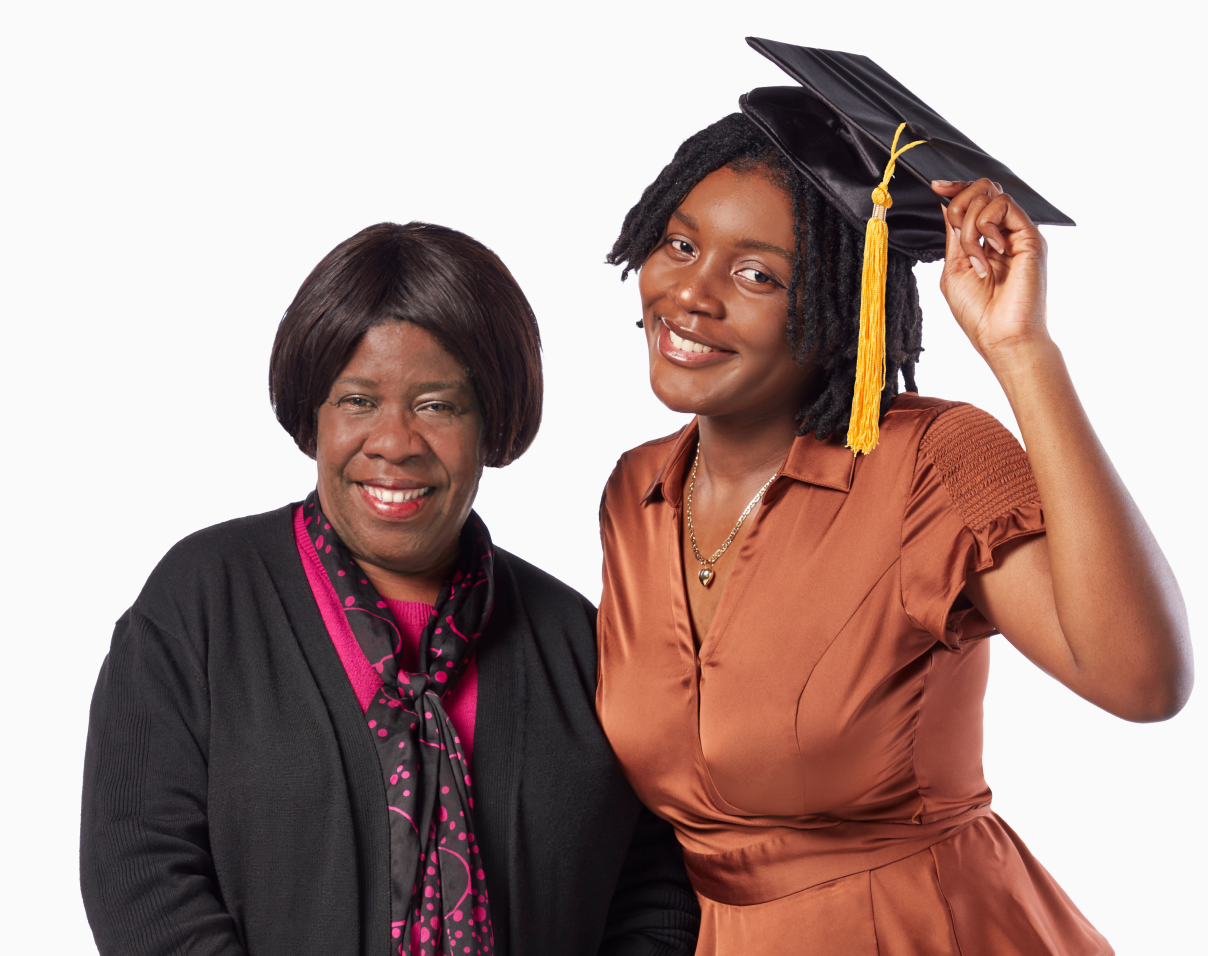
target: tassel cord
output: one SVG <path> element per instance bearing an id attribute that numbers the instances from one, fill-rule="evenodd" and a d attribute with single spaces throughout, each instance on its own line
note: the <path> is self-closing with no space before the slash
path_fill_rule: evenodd
<path id="1" fill-rule="evenodd" d="M 909 143 L 898 149 L 898 141 L 906 125 L 902 122 L 897 129 L 882 182 L 871 192 L 874 208 L 866 228 L 863 265 L 857 363 L 852 409 L 846 444 L 857 454 L 870 452 L 878 445 L 881 396 L 885 386 L 885 297 L 888 257 L 886 212 L 893 204 L 887 186 L 895 171 L 897 159 L 902 153 L 925 142 L 921 140 Z"/>

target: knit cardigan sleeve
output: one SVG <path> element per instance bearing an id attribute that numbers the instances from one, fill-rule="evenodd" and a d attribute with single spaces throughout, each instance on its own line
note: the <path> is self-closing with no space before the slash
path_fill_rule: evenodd
<path id="1" fill-rule="evenodd" d="M 84 775 L 80 867 L 83 898 L 100 956 L 245 956 L 236 926 L 220 899 L 208 842 L 207 813 L 208 690 L 203 672 L 184 644 L 165 634 L 134 608 L 119 620 L 92 699 Z"/>
<path id="2" fill-rule="evenodd" d="M 612 899 L 599 956 L 690 956 L 695 950 L 700 924 L 700 908 L 684 868 L 682 853 L 671 825 L 642 808 Z"/>

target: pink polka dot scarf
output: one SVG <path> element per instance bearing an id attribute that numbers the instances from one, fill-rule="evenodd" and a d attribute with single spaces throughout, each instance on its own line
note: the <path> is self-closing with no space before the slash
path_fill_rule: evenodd
<path id="1" fill-rule="evenodd" d="M 461 531 L 459 555 L 420 640 L 420 671 L 400 670 L 401 635 L 392 614 L 322 514 L 315 491 L 302 505 L 307 530 L 362 650 L 384 681 L 365 713 L 382 766 L 390 818 L 392 903 L 392 937 L 399 956 L 487 956 L 494 951 L 485 878 L 474 834 L 471 780 L 461 743 L 441 701 L 464 674 L 491 613 L 494 595 L 492 546 L 488 530 L 473 511 Z"/>

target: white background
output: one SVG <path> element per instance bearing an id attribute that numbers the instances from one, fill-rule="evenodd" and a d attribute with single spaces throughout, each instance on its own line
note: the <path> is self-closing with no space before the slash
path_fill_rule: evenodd
<path id="1" fill-rule="evenodd" d="M 743 43 L 746 34 L 868 54 L 1079 222 L 1077 229 L 1051 229 L 1050 320 L 1100 435 L 1174 565 L 1197 630 L 1206 621 L 1203 493 L 1204 267 L 1202 30 L 1175 4 L 1152 2 L 1114 11 L 1065 2 L 931 5 L 828 2 L 539 4 L 281 3 L 13 3 L 0 23 L 3 421 L 3 692 L 0 696 L 0 902 L 5 952 L 94 953 L 78 892 L 76 856 L 81 768 L 89 696 L 113 626 L 165 549 L 192 530 L 304 497 L 314 470 L 275 422 L 266 397 L 266 365 L 276 325 L 302 278 L 333 245 L 372 222 L 422 219 L 460 228 L 497 250 L 526 290 L 542 326 L 546 375 L 545 424 L 532 450 L 511 468 L 486 474 L 478 505 L 497 542 L 599 598 L 597 509 L 601 488 L 619 452 L 679 425 L 648 393 L 635 287 L 602 263 L 626 211 L 686 136 L 731 110 L 745 89 L 790 82 Z M 1202 952 L 1207 838 L 1204 692 L 1168 724 L 1127 725 L 1071 695 L 996 639 L 984 761 L 998 809 L 1122 954 Z M 956 329 L 936 289 L 938 266 L 918 268 L 928 326 L 918 379 L 923 393 L 970 400 L 1015 425 L 993 378 Z"/>

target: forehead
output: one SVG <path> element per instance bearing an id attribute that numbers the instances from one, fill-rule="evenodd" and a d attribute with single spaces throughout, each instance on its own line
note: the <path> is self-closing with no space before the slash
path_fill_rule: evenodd
<path id="1" fill-rule="evenodd" d="M 346 366 L 341 371 L 337 379 L 353 378 L 384 383 L 405 383 L 438 379 L 453 384 L 469 385 L 468 374 L 461 363 L 430 333 L 410 322 L 392 320 L 372 327 L 364 335 Z"/>
<path id="2" fill-rule="evenodd" d="M 748 238 L 761 240 L 788 247 L 792 247 L 794 222 L 791 200 L 782 187 L 775 183 L 762 167 L 741 173 L 724 166 L 704 177 L 691 191 L 678 208 L 671 222 L 690 220 L 684 224 L 702 231 L 736 239 Z"/>

